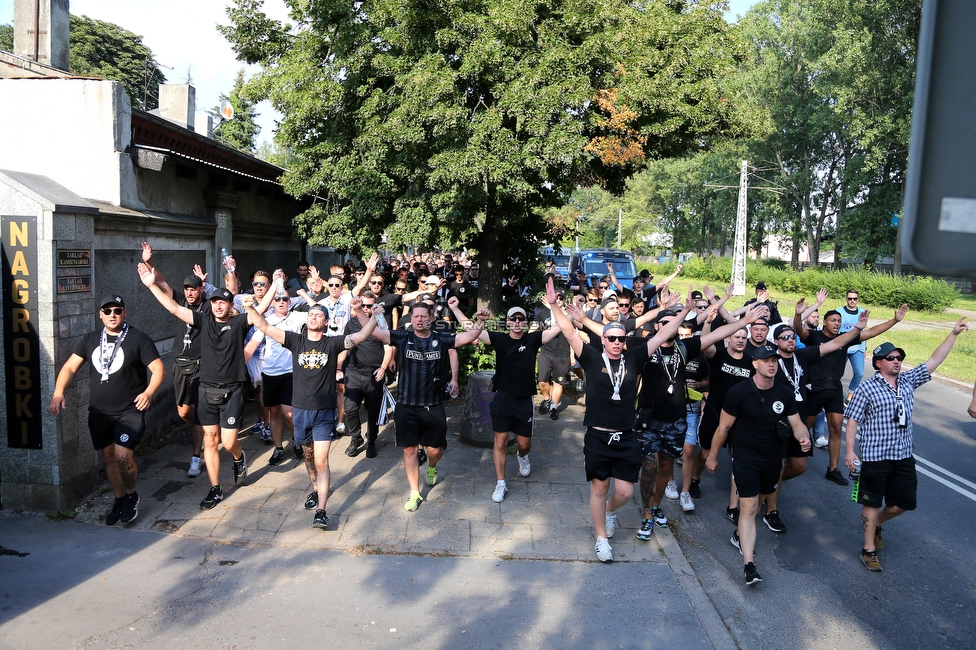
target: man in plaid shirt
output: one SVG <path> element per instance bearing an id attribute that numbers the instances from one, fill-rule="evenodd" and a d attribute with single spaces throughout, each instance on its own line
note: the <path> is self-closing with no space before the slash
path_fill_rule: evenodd
<path id="1" fill-rule="evenodd" d="M 931 374 L 946 358 L 960 333 L 968 329 L 965 317 L 956 323 L 948 337 L 932 354 L 929 360 L 901 374 L 901 365 L 905 357 L 904 350 L 887 341 L 874 349 L 872 362 L 877 373 L 857 388 L 844 414 L 847 419 L 845 464 L 853 473 L 858 456 L 855 452 L 855 434 L 860 433 L 860 473 L 851 499 L 862 505 L 862 522 L 864 534 L 864 545 L 861 552 L 862 563 L 871 571 L 882 571 L 876 552 L 884 547 L 881 524 L 916 507 L 917 477 L 913 452 L 913 432 L 912 419 L 915 389 L 931 380 Z"/>

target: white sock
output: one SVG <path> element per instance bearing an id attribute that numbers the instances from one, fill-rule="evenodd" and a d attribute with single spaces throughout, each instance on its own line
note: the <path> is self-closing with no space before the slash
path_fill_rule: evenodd
<path id="1" fill-rule="evenodd" d="M 500 486 L 507 487 L 506 481 L 504 479 L 502 480 L 498 480 L 496 484 L 496 486 Z"/>

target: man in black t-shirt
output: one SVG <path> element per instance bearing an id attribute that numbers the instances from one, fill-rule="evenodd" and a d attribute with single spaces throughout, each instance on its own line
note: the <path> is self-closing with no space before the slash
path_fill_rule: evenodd
<path id="1" fill-rule="evenodd" d="M 59 372 L 49 409 L 56 416 L 66 407 L 64 392 L 77 372 L 90 363 L 88 423 L 93 446 L 102 452 L 106 474 L 115 496 L 113 508 L 106 517 L 106 525 L 113 525 L 119 521 L 130 524 L 138 515 L 139 498 L 136 490 L 137 468 L 134 452 L 145 431 L 144 413 L 148 408 L 165 375 L 165 367 L 152 340 L 145 334 L 125 323 L 125 302 L 119 295 L 109 295 L 102 299 L 99 313 L 103 328 L 87 334 L 76 347 Z M 147 379 L 147 368 L 152 375 Z"/>
<path id="2" fill-rule="evenodd" d="M 375 443 L 379 432 L 378 417 L 381 407 L 386 374 L 393 358 L 393 348 L 377 340 L 369 337 L 349 351 L 346 365 L 345 413 L 346 431 L 350 438 L 345 454 L 351 457 L 358 455 L 363 448 L 362 421 L 366 420 L 367 430 L 365 442 L 366 458 L 375 458 L 377 454 Z M 347 323 L 345 332 L 347 336 L 356 334 L 362 330 L 362 324 L 358 317 L 360 313 L 371 314 L 378 301 L 374 293 L 368 292 L 362 294 L 360 306 L 354 313 L 357 317 Z"/>
<path id="3" fill-rule="evenodd" d="M 331 476 L 328 460 L 331 442 L 336 439 L 337 411 L 337 359 L 341 352 L 352 349 L 366 340 L 376 324 L 375 316 L 366 321 L 359 297 L 354 297 L 349 301 L 350 308 L 359 314 L 360 330 L 354 334 L 331 337 L 326 335 L 327 321 L 326 308 L 319 304 L 310 306 L 306 322 L 307 331 L 303 334 L 282 330 L 271 325 L 250 303 L 247 307 L 247 314 L 257 329 L 292 352 L 293 378 L 292 408 L 296 443 L 302 445 L 305 452 L 306 467 L 315 490 L 305 500 L 307 509 L 316 509 L 311 526 L 325 530 L 329 524 L 325 509 L 329 491 Z"/>
<path id="4" fill-rule="evenodd" d="M 539 390 L 543 398 L 539 406 L 539 414 L 544 416 L 547 412 L 552 420 L 557 420 L 563 392 L 563 387 L 569 383 L 569 374 L 571 365 L 569 344 L 565 336 L 560 331 L 559 335 L 548 343 L 544 343 L 537 358 L 538 368 L 537 378 L 539 385 Z M 536 317 L 539 322 L 544 324 L 545 329 L 551 327 L 555 322 L 551 312 L 551 306 L 541 307 Z M 565 295 L 561 290 L 557 290 L 556 308 L 563 309 Z"/>
<path id="5" fill-rule="evenodd" d="M 596 535 L 595 553 L 600 562 L 610 562 L 613 558 L 608 539 L 613 536 L 617 523 L 614 511 L 630 501 L 641 467 L 641 449 L 635 429 L 636 419 L 635 403 L 640 370 L 662 343 L 671 339 L 677 331 L 679 324 L 689 310 L 689 306 L 651 338 L 624 352 L 626 332 L 620 321 L 605 323 L 599 349 L 585 343 L 567 315 L 557 309 L 552 311 L 587 377 L 584 446 L 584 467 L 590 487 L 590 508 Z M 556 300 L 556 292 L 551 277 L 547 283 L 546 299 L 553 305 Z M 607 498 L 611 479 L 616 479 L 614 492 L 608 503 Z"/>
<path id="6" fill-rule="evenodd" d="M 383 343 L 394 346 L 397 350 L 399 371 L 396 406 L 394 413 L 396 444 L 403 449 L 405 471 L 410 490 L 405 509 L 413 513 L 424 500 L 420 493 L 418 448 L 423 444 L 428 460 L 426 482 L 430 487 L 437 483 L 437 464 L 446 449 L 446 418 L 443 403 L 449 396 L 458 396 L 457 375 L 444 382 L 449 350 L 474 342 L 478 337 L 488 315 L 485 310 L 479 311 L 475 329 L 459 334 L 432 330 L 433 308 L 425 302 L 417 302 L 410 311 L 411 332 L 392 330 L 374 330 L 371 335 Z"/>
<path id="7" fill-rule="evenodd" d="M 526 332 L 528 323 L 526 311 L 520 307 L 513 307 L 507 311 L 506 325 L 508 333 L 481 331 L 479 341 L 494 347 L 496 360 L 495 376 L 493 382 L 496 393 L 490 404 L 492 427 L 494 433 L 493 462 L 496 478 L 496 486 L 491 497 L 494 502 L 501 504 L 508 490 L 505 474 L 509 433 L 515 433 L 517 444 L 517 458 L 520 476 L 528 477 L 532 468 L 528 456 L 531 449 L 531 439 L 534 420 L 534 407 L 533 398 L 536 392 L 535 375 L 536 357 L 543 344 L 551 342 L 560 332 L 555 322 L 545 331 Z M 455 297 L 449 301 L 449 305 L 457 318 L 467 326 L 471 322 L 465 320 L 459 308 L 459 300 Z"/>
<path id="8" fill-rule="evenodd" d="M 792 435 L 804 450 L 810 450 L 809 432 L 800 420 L 792 391 L 774 380 L 778 366 L 778 357 L 775 346 L 767 345 L 755 351 L 751 362 L 757 372 L 751 379 L 740 383 L 729 390 L 722 408 L 721 418 L 706 463 L 708 470 L 713 473 L 718 469 L 718 450 L 728 439 L 732 462 L 733 479 L 739 496 L 740 510 L 737 527 L 730 540 L 743 554 L 745 581 L 748 586 L 762 581 L 754 563 L 754 555 L 756 536 L 756 518 L 760 495 L 768 495 L 774 492 L 779 481 L 787 436 Z"/>
<path id="9" fill-rule="evenodd" d="M 198 418 L 204 430 L 204 446 L 205 464 L 212 488 L 199 506 L 206 511 L 213 508 L 224 498 L 219 480 L 220 464 L 218 445 L 222 444 L 233 457 L 233 473 L 235 484 L 242 484 L 247 474 L 246 456 L 237 438 L 244 404 L 242 384 L 249 379 L 244 358 L 244 339 L 253 324 L 247 314 L 231 315 L 235 297 L 226 289 L 216 289 L 210 296 L 211 314 L 203 314 L 180 305 L 156 283 L 155 274 L 143 262 L 138 267 L 141 280 L 166 310 L 201 333 L 202 342 Z M 259 309 L 261 314 L 267 312 L 276 292 L 271 289 L 264 293 Z M 253 304 L 254 295 L 244 295 L 242 305 Z"/>

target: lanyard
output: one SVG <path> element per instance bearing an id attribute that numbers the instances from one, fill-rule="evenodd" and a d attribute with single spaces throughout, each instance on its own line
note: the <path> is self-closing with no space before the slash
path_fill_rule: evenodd
<path id="1" fill-rule="evenodd" d="M 793 386 L 796 401 L 801 402 L 803 401 L 800 390 L 800 379 L 802 372 L 799 364 L 795 356 L 792 357 L 793 365 L 793 372 L 788 371 L 782 357 L 779 360 L 779 365 L 788 381 Z"/>
<path id="2" fill-rule="evenodd" d="M 624 354 L 621 354 L 618 369 L 616 373 L 612 371 L 610 360 L 605 350 L 602 355 L 613 390 L 612 400 L 617 401 L 621 401 L 620 390 L 625 372 Z"/>
<path id="3" fill-rule="evenodd" d="M 109 380 L 109 374 L 112 364 L 117 353 L 120 348 L 128 330 L 128 324 L 124 323 L 121 331 L 116 340 L 110 353 L 108 351 L 107 330 L 104 326 L 100 339 L 100 362 L 102 366 L 100 369 L 101 382 L 104 383 Z"/>
<path id="4" fill-rule="evenodd" d="M 669 383 L 667 391 L 670 395 L 674 393 L 674 387 L 677 379 L 678 365 L 680 354 L 676 344 L 672 349 L 672 354 L 669 360 L 666 362 L 660 347 L 658 351 L 658 356 L 659 362 L 663 369 Z"/>

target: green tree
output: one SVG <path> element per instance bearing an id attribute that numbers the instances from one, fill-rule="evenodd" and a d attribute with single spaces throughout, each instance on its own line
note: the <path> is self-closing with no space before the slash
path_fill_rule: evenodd
<path id="1" fill-rule="evenodd" d="M 13 51 L 13 27 L 9 24 L 0 24 L 0 50 L 11 52 Z"/>
<path id="2" fill-rule="evenodd" d="M 282 178 L 287 192 L 318 197 L 313 206 L 295 221 L 309 243 L 359 250 L 376 246 L 385 231 L 393 245 L 414 244 L 426 247 L 446 236 L 478 251 L 481 261 L 480 299 L 497 311 L 503 260 L 509 255 L 528 259 L 540 241 L 555 241 L 558 235 L 538 210 L 561 205 L 577 186 L 600 185 L 615 193 L 646 158 L 682 154 L 713 134 L 735 128 L 734 103 L 722 84 L 734 68 L 739 48 L 720 12 L 721 3 L 653 0 L 637 3 L 618 0 L 532 2 L 504 0 L 462 0 L 440 3 L 394 0 L 290 4 L 295 29 L 266 17 L 258 0 L 239 0 L 228 11 L 231 25 L 221 29 L 243 61 L 263 66 L 249 85 L 254 98 L 268 98 L 284 116 L 277 137 L 298 159 Z"/>
<path id="3" fill-rule="evenodd" d="M 142 43 L 142 37 L 126 30 L 118 25 L 82 16 L 70 15 L 70 38 L 69 67 L 71 72 L 78 75 L 100 77 L 122 83 L 134 108 L 150 111 L 158 106 L 158 85 L 167 81 L 156 63 L 152 51 Z"/>
<path id="4" fill-rule="evenodd" d="M 247 98 L 242 92 L 245 82 L 243 69 L 238 71 L 233 87 L 229 95 L 221 93 L 219 97 L 221 102 L 229 101 L 234 110 L 234 117 L 230 120 L 221 121 L 213 131 L 213 139 L 236 149 L 252 154 L 256 152 L 256 139 L 261 129 L 256 122 L 258 114 L 254 107 L 256 102 Z M 216 118 L 220 117 L 220 110 L 218 106 L 206 111 L 212 116 Z"/>

